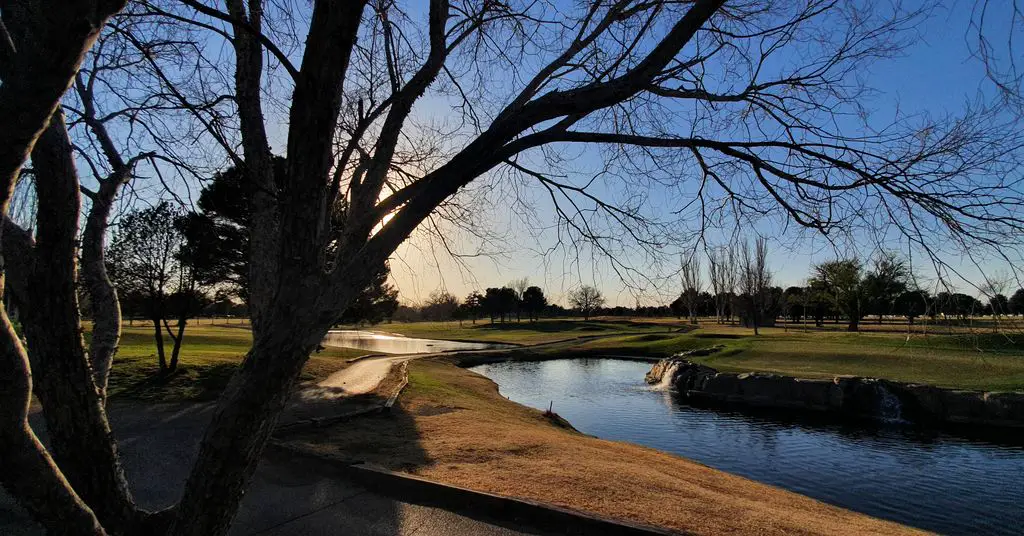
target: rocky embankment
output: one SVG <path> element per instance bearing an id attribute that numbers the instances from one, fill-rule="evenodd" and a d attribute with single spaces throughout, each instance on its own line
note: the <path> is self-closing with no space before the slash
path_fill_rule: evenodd
<path id="1" fill-rule="evenodd" d="M 722 373 L 708 366 L 694 363 L 686 358 L 696 355 L 705 355 L 716 350 L 707 349 L 700 351 L 681 354 L 657 362 L 646 376 L 646 383 L 672 387 L 692 401 L 727 403 L 761 407 L 834 413 L 850 417 L 929 424 L 965 424 L 995 427 L 1024 427 L 1024 392 L 989 392 L 946 389 L 927 385 L 896 382 L 881 379 L 857 377 L 838 377 L 831 379 L 804 379 L 768 373 Z"/>

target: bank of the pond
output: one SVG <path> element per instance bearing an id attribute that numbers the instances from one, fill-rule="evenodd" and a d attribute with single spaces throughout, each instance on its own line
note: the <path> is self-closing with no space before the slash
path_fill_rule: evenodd
<path id="1" fill-rule="evenodd" d="M 410 382 L 391 414 L 366 418 L 289 439 L 325 455 L 377 464 L 387 468 L 477 490 L 539 501 L 607 516 L 699 534 L 842 534 L 909 534 L 915 530 L 835 507 L 797 494 L 739 477 L 658 450 L 583 435 L 539 411 L 505 399 L 493 381 L 453 364 L 451 358 L 414 360 L 409 367 Z"/>
<path id="2" fill-rule="evenodd" d="M 1024 392 L 994 392 L 947 389 L 928 385 L 899 382 L 876 378 L 840 377 L 829 379 L 807 379 L 768 373 L 723 373 L 711 367 L 682 358 L 668 358 L 655 364 L 646 377 L 647 383 L 671 386 L 683 396 L 696 402 L 735 404 L 768 408 L 820 412 L 848 417 L 907 422 L 932 426 L 963 425 L 978 427 L 995 427 L 1024 428 Z M 710 348 L 709 355 L 718 349 Z"/>

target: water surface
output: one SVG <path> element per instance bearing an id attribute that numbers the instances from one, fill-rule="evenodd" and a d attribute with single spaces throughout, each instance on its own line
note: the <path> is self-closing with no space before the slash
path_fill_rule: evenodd
<path id="1" fill-rule="evenodd" d="M 406 337 L 399 335 L 357 330 L 331 330 L 325 337 L 323 342 L 324 346 L 333 346 L 355 348 L 376 352 L 402 354 L 491 349 L 514 347 L 514 345 L 497 343 L 467 342 L 427 339 Z"/>
<path id="2" fill-rule="evenodd" d="M 652 390 L 642 380 L 651 364 L 613 359 L 568 359 L 542 362 L 511 362 L 482 365 L 471 369 L 498 382 L 501 393 L 514 401 L 544 410 L 550 405 L 582 432 L 607 439 L 627 441 L 671 452 L 725 471 L 788 489 L 838 506 L 933 531 L 950 534 L 1024 534 L 1024 438 L 1014 435 L 987 440 L 971 439 L 894 424 L 854 423 L 787 414 L 694 408 L 683 403 L 672 392 Z"/>

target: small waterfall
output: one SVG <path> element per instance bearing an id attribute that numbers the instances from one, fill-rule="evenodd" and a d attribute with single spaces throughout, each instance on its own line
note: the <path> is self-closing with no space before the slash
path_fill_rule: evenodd
<path id="1" fill-rule="evenodd" d="M 902 405 L 899 398 L 887 389 L 885 385 L 879 382 L 874 385 L 878 396 L 878 418 L 885 422 L 903 422 L 902 413 Z"/>
<path id="2" fill-rule="evenodd" d="M 673 382 L 677 371 L 682 364 L 678 361 L 671 361 L 666 366 L 661 379 L 660 382 L 652 387 L 653 390 L 670 390 L 673 386 Z"/>

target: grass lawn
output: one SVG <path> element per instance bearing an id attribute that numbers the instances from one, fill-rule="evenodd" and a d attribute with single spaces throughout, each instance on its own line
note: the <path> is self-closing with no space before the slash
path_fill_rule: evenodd
<path id="1" fill-rule="evenodd" d="M 124 327 L 119 349 L 111 371 L 108 392 L 113 397 L 129 397 L 152 401 L 191 400 L 207 400 L 217 397 L 250 347 L 252 339 L 248 326 L 203 324 L 187 327 L 182 347 L 178 372 L 166 378 L 160 378 L 152 327 L 142 327 L 137 322 L 135 327 Z M 300 381 L 307 381 L 322 378 L 347 365 L 346 359 L 367 353 L 361 350 L 331 347 L 311 356 L 304 369 Z M 172 345 L 165 335 L 165 348 L 169 355 Z"/>
<path id="2" fill-rule="evenodd" d="M 520 322 L 512 321 L 491 323 L 486 319 L 480 319 L 475 325 L 470 321 L 460 322 L 397 322 L 372 326 L 371 330 L 395 333 L 411 337 L 454 340 L 465 340 L 521 344 L 525 345 L 547 343 L 588 336 L 638 333 L 666 332 L 679 328 L 678 322 L 633 321 L 629 320 L 604 320 L 544 319 L 534 322 L 525 319 Z"/>
<path id="3" fill-rule="evenodd" d="M 750 329 L 711 325 L 706 325 L 692 332 L 633 335 L 600 339 L 579 344 L 573 351 L 591 354 L 615 354 L 667 356 L 676 352 L 720 344 L 726 347 L 721 353 L 694 359 L 726 372 L 764 371 L 803 377 L 830 377 L 838 375 L 872 376 L 901 381 L 926 383 L 945 387 L 990 390 L 1024 390 L 1024 334 L 1004 335 L 985 333 L 914 335 L 891 333 L 851 333 L 831 331 L 801 331 L 767 328 L 756 338 Z"/>
<path id="4" fill-rule="evenodd" d="M 360 460 L 472 489 L 552 503 L 561 506 L 698 534 L 910 534 L 910 529 L 830 506 L 806 497 L 719 471 L 685 459 L 631 444 L 603 440 L 583 435 L 538 411 L 506 400 L 491 380 L 437 358 L 411 362 L 409 385 L 390 414 L 362 418 L 288 439 L 293 445 L 345 460 Z"/>

